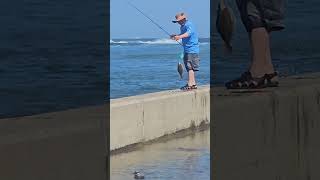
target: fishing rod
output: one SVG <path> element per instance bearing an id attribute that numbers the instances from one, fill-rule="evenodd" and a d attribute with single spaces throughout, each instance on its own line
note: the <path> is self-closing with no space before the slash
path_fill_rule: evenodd
<path id="1" fill-rule="evenodd" d="M 155 25 L 165 33 L 169 36 L 171 37 L 171 34 L 169 33 L 157 23 L 154 21 L 147 15 L 134 5 L 128 1 L 129 6 L 130 5 L 138 11 L 147 18 Z M 177 42 L 182 46 L 183 46 L 180 42 L 176 40 L 176 42 Z"/>

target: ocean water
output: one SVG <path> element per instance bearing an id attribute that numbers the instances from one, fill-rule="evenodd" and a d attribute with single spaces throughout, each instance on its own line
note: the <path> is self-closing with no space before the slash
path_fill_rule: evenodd
<path id="1" fill-rule="evenodd" d="M 112 39 L 110 42 L 110 98 L 116 98 L 153 92 L 172 89 L 176 89 L 186 84 L 187 75 L 185 70 L 181 81 L 177 71 L 177 65 L 178 61 L 183 62 L 179 56 L 183 51 L 182 47 L 175 41 L 168 39 Z M 200 39 L 200 65 L 201 63 L 200 70 L 196 75 L 197 80 L 199 85 L 207 84 L 211 81 L 209 77 L 210 71 L 210 48 L 209 39 Z"/>
<path id="2" fill-rule="evenodd" d="M 1 23 L 0 34 L 0 57 L 1 61 L 0 70 L 0 118 L 29 115 L 80 107 L 102 104 L 106 101 L 107 93 L 107 84 L 108 78 L 106 68 L 107 61 L 106 56 L 106 33 L 108 30 L 105 22 L 107 18 L 107 7 L 106 2 L 98 0 L 88 1 L 64 1 L 60 0 L 54 1 L 44 0 L 40 1 L 36 0 L 20 1 L 13 0 L 13 1 L 0 2 Z"/>

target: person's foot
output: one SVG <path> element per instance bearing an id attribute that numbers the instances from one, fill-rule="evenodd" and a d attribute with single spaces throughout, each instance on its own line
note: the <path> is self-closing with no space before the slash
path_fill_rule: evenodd
<path id="1" fill-rule="evenodd" d="M 253 89 L 271 87 L 276 87 L 279 85 L 278 78 L 278 73 L 276 72 L 265 74 L 261 77 L 253 77 L 251 73 L 252 72 L 247 71 L 241 75 L 242 76 L 238 78 L 228 82 L 225 85 L 227 89 Z"/>
<path id="2" fill-rule="evenodd" d="M 240 77 L 233 80 L 227 82 L 225 85 L 227 89 L 244 89 L 249 87 L 249 82 L 251 81 L 252 77 L 250 72 L 249 71 L 245 71 L 247 72 L 242 73 Z"/>
<path id="3" fill-rule="evenodd" d="M 279 85 L 278 78 L 278 74 L 277 72 L 273 72 L 273 73 L 264 74 L 262 77 L 258 77 L 258 78 L 253 77 L 250 83 L 249 88 L 255 89 L 256 88 L 261 88 L 274 87 L 278 87 Z"/>
<path id="4" fill-rule="evenodd" d="M 187 84 L 179 89 L 184 90 L 190 90 L 197 89 L 197 85 L 193 84 L 195 85 L 191 85 Z"/>

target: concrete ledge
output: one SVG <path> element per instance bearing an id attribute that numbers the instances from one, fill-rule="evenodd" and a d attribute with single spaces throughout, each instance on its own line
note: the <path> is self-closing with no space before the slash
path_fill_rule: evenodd
<path id="1" fill-rule="evenodd" d="M 210 123 L 210 107 L 211 111 L 212 143 L 214 147 L 214 170 L 216 179 L 277 179 L 320 179 L 318 171 L 320 159 L 320 73 L 286 78 L 281 81 L 281 87 L 254 91 L 228 91 L 223 88 L 212 88 L 210 93 L 209 86 L 204 86 L 195 91 L 186 92 L 176 91 L 168 91 L 112 100 L 110 106 L 110 150 L 117 150 L 133 144 L 146 142 L 193 127 Z M 106 179 L 106 131 L 104 122 L 108 117 L 106 106 L 100 106 L 18 118 L 0 119 L 0 179 L 10 180 L 23 179 L 41 180 L 74 179 Z"/>
<path id="2" fill-rule="evenodd" d="M 105 127 L 103 121 L 107 119 L 106 106 L 96 107 L 84 108 L 59 112 L 16 118 L 4 119 L 0 119 L 0 179 L 7 180 L 52 180 L 67 179 L 69 180 L 106 179 L 106 164 Z"/>
<path id="3" fill-rule="evenodd" d="M 184 92 L 177 90 L 154 93 L 139 96 L 135 96 L 111 100 L 110 109 L 110 150 L 116 150 L 133 144 L 146 142 L 160 137 L 166 135 L 171 134 L 190 127 L 196 127 L 204 123 L 209 125 L 210 119 L 210 103 L 209 86 L 204 86 L 194 91 Z"/>
<path id="4" fill-rule="evenodd" d="M 320 179 L 320 174 L 318 171 L 320 164 L 320 73 L 285 78 L 281 80 L 281 87 L 274 89 L 270 88 L 253 92 L 237 91 L 228 91 L 222 88 L 218 88 L 212 89 L 211 97 L 212 104 L 211 109 L 213 121 L 211 125 L 212 127 L 212 143 L 214 147 L 214 179 L 222 179 L 227 180 L 242 179 L 277 180 L 284 179 L 297 180 Z"/>

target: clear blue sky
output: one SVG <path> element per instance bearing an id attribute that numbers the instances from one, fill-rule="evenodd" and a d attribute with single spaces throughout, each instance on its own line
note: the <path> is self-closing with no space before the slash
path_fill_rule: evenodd
<path id="1" fill-rule="evenodd" d="M 129 1 L 131 2 L 165 29 L 170 33 L 179 33 L 179 25 L 171 22 L 177 12 L 185 12 L 189 18 L 196 27 L 200 37 L 209 37 L 210 31 L 210 0 L 110 0 L 110 19 L 111 39 L 120 38 L 167 38 L 166 34 L 165 34 L 135 9 L 126 3 Z"/>

